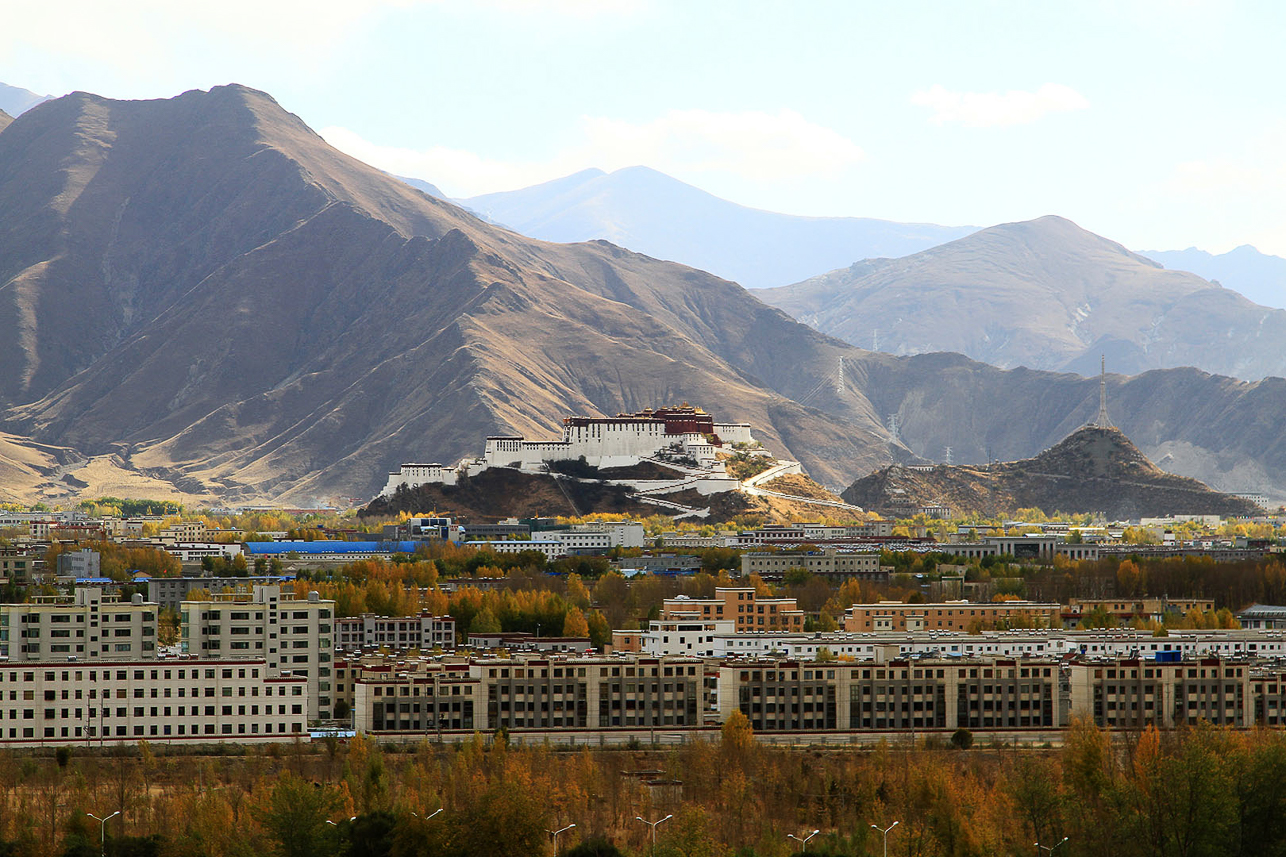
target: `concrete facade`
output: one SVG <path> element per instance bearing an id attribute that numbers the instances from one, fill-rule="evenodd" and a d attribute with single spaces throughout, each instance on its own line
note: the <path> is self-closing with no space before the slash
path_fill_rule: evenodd
<path id="1" fill-rule="evenodd" d="M 205 658 L 265 659 L 270 677 L 289 675 L 307 679 L 308 719 L 328 719 L 332 712 L 332 669 L 334 638 L 335 601 L 317 599 L 312 592 L 307 600 L 295 599 L 293 592 L 282 592 L 280 587 L 256 585 L 252 592 L 213 596 L 212 601 L 183 601 L 181 607 L 181 651 Z"/>
<path id="2" fill-rule="evenodd" d="M 59 661 L 98 661 L 155 659 L 157 642 L 158 605 L 137 599 L 125 603 L 95 587 L 78 588 L 72 596 L 35 596 L 30 603 L 0 605 L 0 656 L 13 663 Z"/>

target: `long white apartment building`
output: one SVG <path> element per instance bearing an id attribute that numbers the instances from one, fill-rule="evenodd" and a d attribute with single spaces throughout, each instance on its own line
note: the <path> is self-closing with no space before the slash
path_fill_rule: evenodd
<path id="1" fill-rule="evenodd" d="M 839 580 L 854 578 L 871 581 L 887 582 L 888 574 L 881 571 L 879 551 L 871 550 L 850 551 L 830 548 L 817 551 L 792 551 L 743 553 L 741 559 L 741 572 L 744 579 L 756 573 L 766 580 L 780 580 L 791 569 L 800 569 L 826 579 Z"/>
<path id="2" fill-rule="evenodd" d="M 1196 630 L 1171 631 L 1168 637 L 1154 637 L 1150 632 L 1119 629 L 1085 631 L 1052 629 L 998 631 L 970 634 L 959 632 L 883 632 L 851 633 L 733 632 L 714 622 L 684 622 L 652 621 L 647 631 L 613 631 L 613 644 L 652 656 L 687 655 L 712 658 L 779 656 L 813 661 L 823 649 L 833 657 L 857 660 L 877 660 L 889 657 L 925 656 L 970 657 L 1062 657 L 1072 655 L 1099 657 L 1152 656 L 1159 652 L 1177 652 L 1183 657 L 1210 656 L 1286 657 L 1286 631 Z"/>
<path id="3" fill-rule="evenodd" d="M 519 553 L 525 551 L 539 551 L 551 560 L 567 556 L 588 553 L 603 553 L 616 546 L 642 546 L 642 525 L 638 524 L 638 545 L 624 545 L 624 534 L 632 531 L 622 527 L 617 530 L 607 529 L 586 529 L 558 530 L 538 532 L 529 540 L 479 540 L 466 542 L 466 546 L 489 549 L 497 553 Z"/>
<path id="4" fill-rule="evenodd" d="M 120 601 L 116 595 L 107 595 L 98 587 L 85 587 L 68 596 L 36 596 L 30 603 L 0 604 L 0 659 L 7 659 L 10 663 L 127 660 L 156 658 L 159 606 L 136 596 L 131 601 Z"/>
<path id="5" fill-rule="evenodd" d="M 0 665 L 0 747 L 134 745 L 140 740 L 169 744 L 196 744 L 230 741 L 249 743 L 295 740 L 307 731 L 307 681 L 301 677 L 271 675 L 263 658 L 239 661 L 182 659 L 85 663 Z"/>
<path id="6" fill-rule="evenodd" d="M 305 599 L 297 599 L 292 592 L 283 592 L 279 585 L 255 585 L 252 591 L 213 595 L 210 601 L 182 601 L 181 606 L 181 647 L 183 652 L 205 658 L 265 660 L 270 677 L 289 675 L 307 680 L 308 719 L 330 719 L 333 709 L 332 670 L 335 624 L 335 601 L 320 599 L 314 591 Z"/>

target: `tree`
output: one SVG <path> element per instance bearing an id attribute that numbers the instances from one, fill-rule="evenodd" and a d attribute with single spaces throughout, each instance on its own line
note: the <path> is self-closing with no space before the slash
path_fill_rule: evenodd
<path id="1" fill-rule="evenodd" d="M 574 847 L 564 852 L 564 857 L 625 857 L 623 853 L 613 844 L 605 838 L 596 838 L 585 840 Z"/>
<path id="2" fill-rule="evenodd" d="M 971 732 L 967 729 L 962 727 L 956 730 L 951 737 L 951 743 L 954 748 L 961 750 L 967 750 L 973 745 L 973 737 Z"/>
<path id="3" fill-rule="evenodd" d="M 259 819 L 272 841 L 275 853 L 281 857 L 327 857 L 335 852 L 335 842 L 326 823 L 339 806 L 338 796 L 327 787 L 316 786 L 291 772 L 281 774 L 272 790 L 267 802 L 259 811 Z"/>
<path id="4" fill-rule="evenodd" d="M 562 637 L 575 637 L 580 638 L 589 636 L 589 628 L 587 620 L 583 612 L 577 607 L 572 606 L 566 614 L 562 630 Z"/>
<path id="5" fill-rule="evenodd" d="M 489 634 L 498 633 L 502 630 L 499 620 L 490 607 L 484 607 L 473 619 L 469 626 L 469 633 L 485 633 Z"/>
<path id="6" fill-rule="evenodd" d="M 746 715 L 739 710 L 734 710 L 721 727 L 721 744 L 725 751 L 735 754 L 741 754 L 748 750 L 754 742 L 753 729 Z"/>

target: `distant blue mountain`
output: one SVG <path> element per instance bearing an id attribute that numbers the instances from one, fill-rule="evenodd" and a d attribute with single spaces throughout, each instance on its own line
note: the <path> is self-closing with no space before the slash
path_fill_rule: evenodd
<path id="1" fill-rule="evenodd" d="M 45 101 L 51 100 L 52 96 L 41 96 L 28 90 L 0 83 L 0 110 L 15 118 L 27 110 Z"/>
<path id="2" fill-rule="evenodd" d="M 436 186 L 426 181 L 415 178 L 400 176 L 394 176 L 399 180 L 436 198 L 443 199 L 448 199 L 444 193 Z"/>
<path id="3" fill-rule="evenodd" d="M 607 173 L 593 168 L 535 186 L 460 200 L 467 207 L 527 236 L 568 243 L 602 238 L 637 252 L 699 268 L 751 288 L 780 286 L 870 257 L 902 257 L 971 234 L 976 228 L 901 223 L 865 218 L 801 217 L 748 208 L 722 199 L 652 169 L 638 166 Z"/>
<path id="4" fill-rule="evenodd" d="M 1240 293 L 1255 303 L 1279 309 L 1286 308 L 1286 258 L 1261 253 L 1251 245 L 1243 245 L 1223 254 L 1214 255 L 1196 248 L 1177 251 L 1140 251 L 1142 255 L 1160 263 L 1169 269 L 1191 272 Z"/>

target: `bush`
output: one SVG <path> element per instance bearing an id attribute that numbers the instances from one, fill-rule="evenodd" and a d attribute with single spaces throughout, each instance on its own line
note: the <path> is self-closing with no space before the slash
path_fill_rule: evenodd
<path id="1" fill-rule="evenodd" d="M 624 857 L 623 853 L 613 844 L 604 837 L 596 837 L 581 842 L 573 848 L 564 852 L 566 857 Z"/>
<path id="2" fill-rule="evenodd" d="M 961 750 L 967 750 L 973 745 L 973 735 L 968 729 L 960 728 L 953 733 L 951 740 L 951 745 L 955 748 Z"/>

